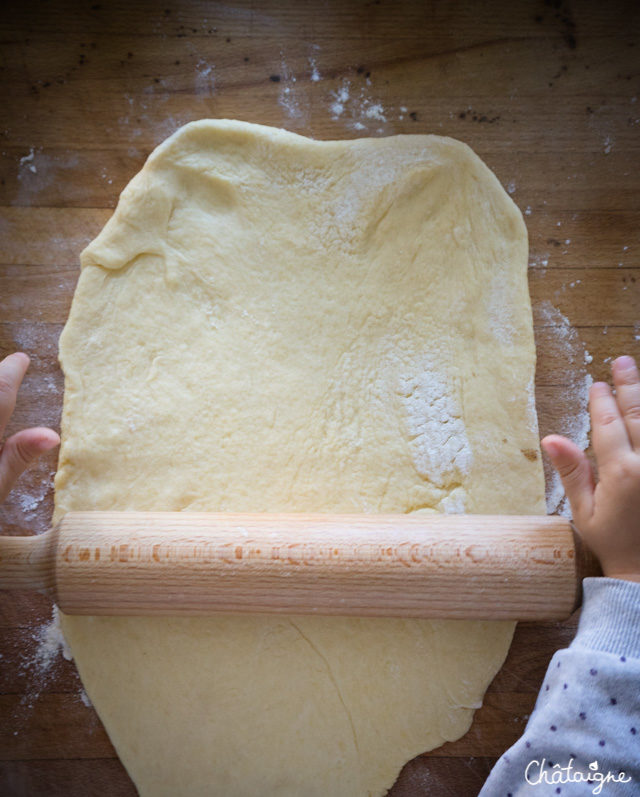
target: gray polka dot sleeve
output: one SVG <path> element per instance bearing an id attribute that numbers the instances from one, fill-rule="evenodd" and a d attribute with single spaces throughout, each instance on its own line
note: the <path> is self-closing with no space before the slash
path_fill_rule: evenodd
<path id="1" fill-rule="evenodd" d="M 551 661 L 535 706 L 523 735 L 498 761 L 478 797 L 546 797 L 551 795 L 565 797 L 585 797 L 592 794 L 608 797 L 638 797 L 640 793 L 640 583 L 607 578 L 590 578 L 583 581 L 583 605 L 577 634 L 569 648 L 556 652 Z"/>

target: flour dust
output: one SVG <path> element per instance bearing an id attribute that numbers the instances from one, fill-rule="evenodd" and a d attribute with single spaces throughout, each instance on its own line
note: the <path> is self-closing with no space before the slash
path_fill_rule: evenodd
<path id="1" fill-rule="evenodd" d="M 546 349 L 547 359 L 552 365 L 548 390 L 552 393 L 548 398 L 554 415 L 541 423 L 541 436 L 552 433 L 563 434 L 585 450 L 589 444 L 590 419 L 588 411 L 588 399 L 589 389 L 593 381 L 586 368 L 591 359 L 578 334 L 564 315 L 547 300 L 535 307 L 537 342 L 538 349 Z M 571 517 L 571 510 L 558 474 L 545 457 L 546 497 L 547 513 Z"/>

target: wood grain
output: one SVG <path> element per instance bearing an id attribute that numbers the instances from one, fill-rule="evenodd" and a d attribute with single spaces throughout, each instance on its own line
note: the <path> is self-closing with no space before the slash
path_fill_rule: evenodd
<path id="1" fill-rule="evenodd" d="M 185 122 L 204 117 L 231 117 L 284 127 L 322 139 L 401 133 L 436 133 L 464 140 L 489 164 L 525 214 L 530 237 L 530 276 L 538 355 L 536 394 L 541 432 L 564 430 L 579 403 L 574 396 L 587 371 L 596 379 L 607 378 L 610 358 L 624 352 L 640 357 L 640 15 L 634 0 L 497 0 L 489 5 L 467 0 L 393 0 L 312 2 L 251 0 L 222 4 L 201 0 L 21 1 L 1 11 L 0 124 L 0 354 L 24 348 L 33 359 L 10 430 L 31 424 L 59 422 L 63 382 L 57 364 L 57 342 L 77 279 L 79 251 L 100 231 L 128 180 L 138 171 L 152 147 Z M 80 701 L 80 685 L 72 663 L 59 659 L 44 677 L 32 664 L 40 627 L 51 611 L 43 599 L 22 592 L 0 601 L 0 794 L 128 797 L 136 793 L 92 710 Z M 570 642 L 576 622 L 519 625 L 506 663 L 494 681 L 468 735 L 406 765 L 391 795 L 476 796 L 496 757 L 521 734 L 552 653 Z M 56 457 L 50 456 L 27 473 L 0 512 L 5 530 L 46 529 L 51 514 L 51 479 Z M 382 104 L 385 118 L 355 129 L 363 104 L 353 100 L 344 115 L 332 118 L 332 94 L 348 81 L 350 96 Z M 322 79 L 312 82 L 312 58 Z"/>
<path id="2" fill-rule="evenodd" d="M 39 535 L 0 536 L 0 589 L 45 591 L 64 614 L 120 616 L 191 616 L 233 612 L 301 614 L 442 619 L 515 620 L 566 619 L 577 606 L 576 596 L 583 578 L 601 574 L 593 557 L 586 561 L 576 551 L 571 523 L 563 517 L 419 514 L 343 514 L 89 511 L 66 513 L 53 528 Z"/>

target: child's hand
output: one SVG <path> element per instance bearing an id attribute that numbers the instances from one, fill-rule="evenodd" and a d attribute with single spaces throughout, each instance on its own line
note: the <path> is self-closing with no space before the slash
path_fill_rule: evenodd
<path id="1" fill-rule="evenodd" d="M 640 581 L 640 377 L 633 358 L 624 355 L 613 362 L 612 371 L 616 393 L 615 398 L 608 384 L 602 382 L 593 384 L 590 391 L 590 411 L 592 427 L 592 444 L 597 464 L 599 480 L 595 486 L 592 467 L 585 453 L 571 441 L 558 435 L 549 435 L 542 440 L 543 448 L 560 474 L 572 510 L 574 523 L 587 545 L 599 559 L 604 575 L 613 578 Z"/>
<path id="2" fill-rule="evenodd" d="M 23 472 L 31 461 L 59 444 L 60 438 L 52 429 L 37 427 L 17 432 L 0 445 L 0 502 L 4 501 L 18 476 Z M 29 365 L 29 357 L 22 352 L 10 355 L 0 362 L 0 440 L 9 421 L 15 406 L 18 389 Z"/>

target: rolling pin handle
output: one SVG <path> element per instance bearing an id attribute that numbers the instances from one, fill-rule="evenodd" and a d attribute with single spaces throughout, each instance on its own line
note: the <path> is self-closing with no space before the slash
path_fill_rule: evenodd
<path id="1" fill-rule="evenodd" d="M 571 523 L 573 535 L 575 554 L 576 588 L 576 594 L 574 607 L 573 611 L 576 611 L 582 605 L 582 582 L 584 578 L 593 577 L 601 577 L 603 574 L 600 564 L 596 556 L 585 544 L 575 526 Z"/>
<path id="2" fill-rule="evenodd" d="M 0 589 L 40 590 L 52 595 L 55 590 L 55 550 L 57 538 L 57 527 L 40 535 L 18 536 L 0 536 Z"/>

